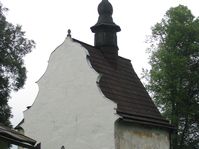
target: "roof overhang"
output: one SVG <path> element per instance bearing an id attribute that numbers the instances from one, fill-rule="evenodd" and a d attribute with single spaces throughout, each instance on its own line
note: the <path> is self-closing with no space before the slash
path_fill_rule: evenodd
<path id="1" fill-rule="evenodd" d="M 38 149 L 38 146 L 40 146 L 36 144 L 37 142 L 35 140 L 28 137 L 24 135 L 23 135 L 16 131 L 12 129 L 1 124 L 0 125 L 0 139 L 11 144 L 17 145 L 19 146 L 28 148 L 33 149 Z"/>

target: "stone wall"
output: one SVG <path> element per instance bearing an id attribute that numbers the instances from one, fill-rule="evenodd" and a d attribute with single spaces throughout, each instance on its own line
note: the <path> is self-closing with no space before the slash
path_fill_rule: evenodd
<path id="1" fill-rule="evenodd" d="M 150 128 L 149 126 L 145 127 L 141 125 L 137 125 L 132 123 L 126 122 L 124 122 L 124 121 L 120 119 L 115 122 L 115 141 L 116 149 L 168 149 L 170 148 L 170 144 L 169 133 L 168 131 L 153 127 Z"/>

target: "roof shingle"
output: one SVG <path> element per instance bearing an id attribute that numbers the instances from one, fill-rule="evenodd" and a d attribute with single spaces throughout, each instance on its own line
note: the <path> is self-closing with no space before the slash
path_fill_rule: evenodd
<path id="1" fill-rule="evenodd" d="M 88 50 L 90 55 L 88 56 L 92 66 L 98 73 L 102 75 L 101 80 L 100 78 L 99 85 L 101 90 L 105 96 L 116 103 L 117 103 L 117 112 L 124 120 L 131 121 L 138 123 L 162 127 L 166 128 L 173 129 L 173 126 L 169 124 L 169 122 L 163 117 L 161 115 L 154 103 L 135 72 L 133 68 L 130 60 L 118 56 L 116 67 L 112 63 L 111 59 L 107 59 L 101 52 L 100 50 L 92 46 L 77 40 L 73 39 L 75 41 L 79 43 Z"/>

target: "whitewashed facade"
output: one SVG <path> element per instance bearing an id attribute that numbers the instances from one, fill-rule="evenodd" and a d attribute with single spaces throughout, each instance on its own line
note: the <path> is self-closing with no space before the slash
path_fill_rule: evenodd
<path id="1" fill-rule="evenodd" d="M 87 58 L 88 51 L 79 44 L 72 41 L 73 40 L 69 37 L 50 55 L 49 63 L 46 71 L 38 82 L 39 88 L 39 93 L 34 103 L 31 108 L 24 112 L 24 122 L 22 126 L 26 135 L 37 140 L 39 142 L 41 142 L 41 149 L 59 149 L 63 146 L 70 149 L 80 149 L 84 148 L 89 149 L 114 149 L 114 123 L 117 117 L 114 113 L 115 112 L 116 104 L 104 97 L 97 85 L 99 75 L 91 66 Z"/>

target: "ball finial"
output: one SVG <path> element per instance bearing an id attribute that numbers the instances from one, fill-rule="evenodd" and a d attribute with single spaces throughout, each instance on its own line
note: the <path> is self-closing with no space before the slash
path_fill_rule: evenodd
<path id="1" fill-rule="evenodd" d="M 100 4 L 98 6 L 98 13 L 101 15 L 110 15 L 111 16 L 113 12 L 113 10 L 112 6 L 108 0 L 102 0 Z"/>

